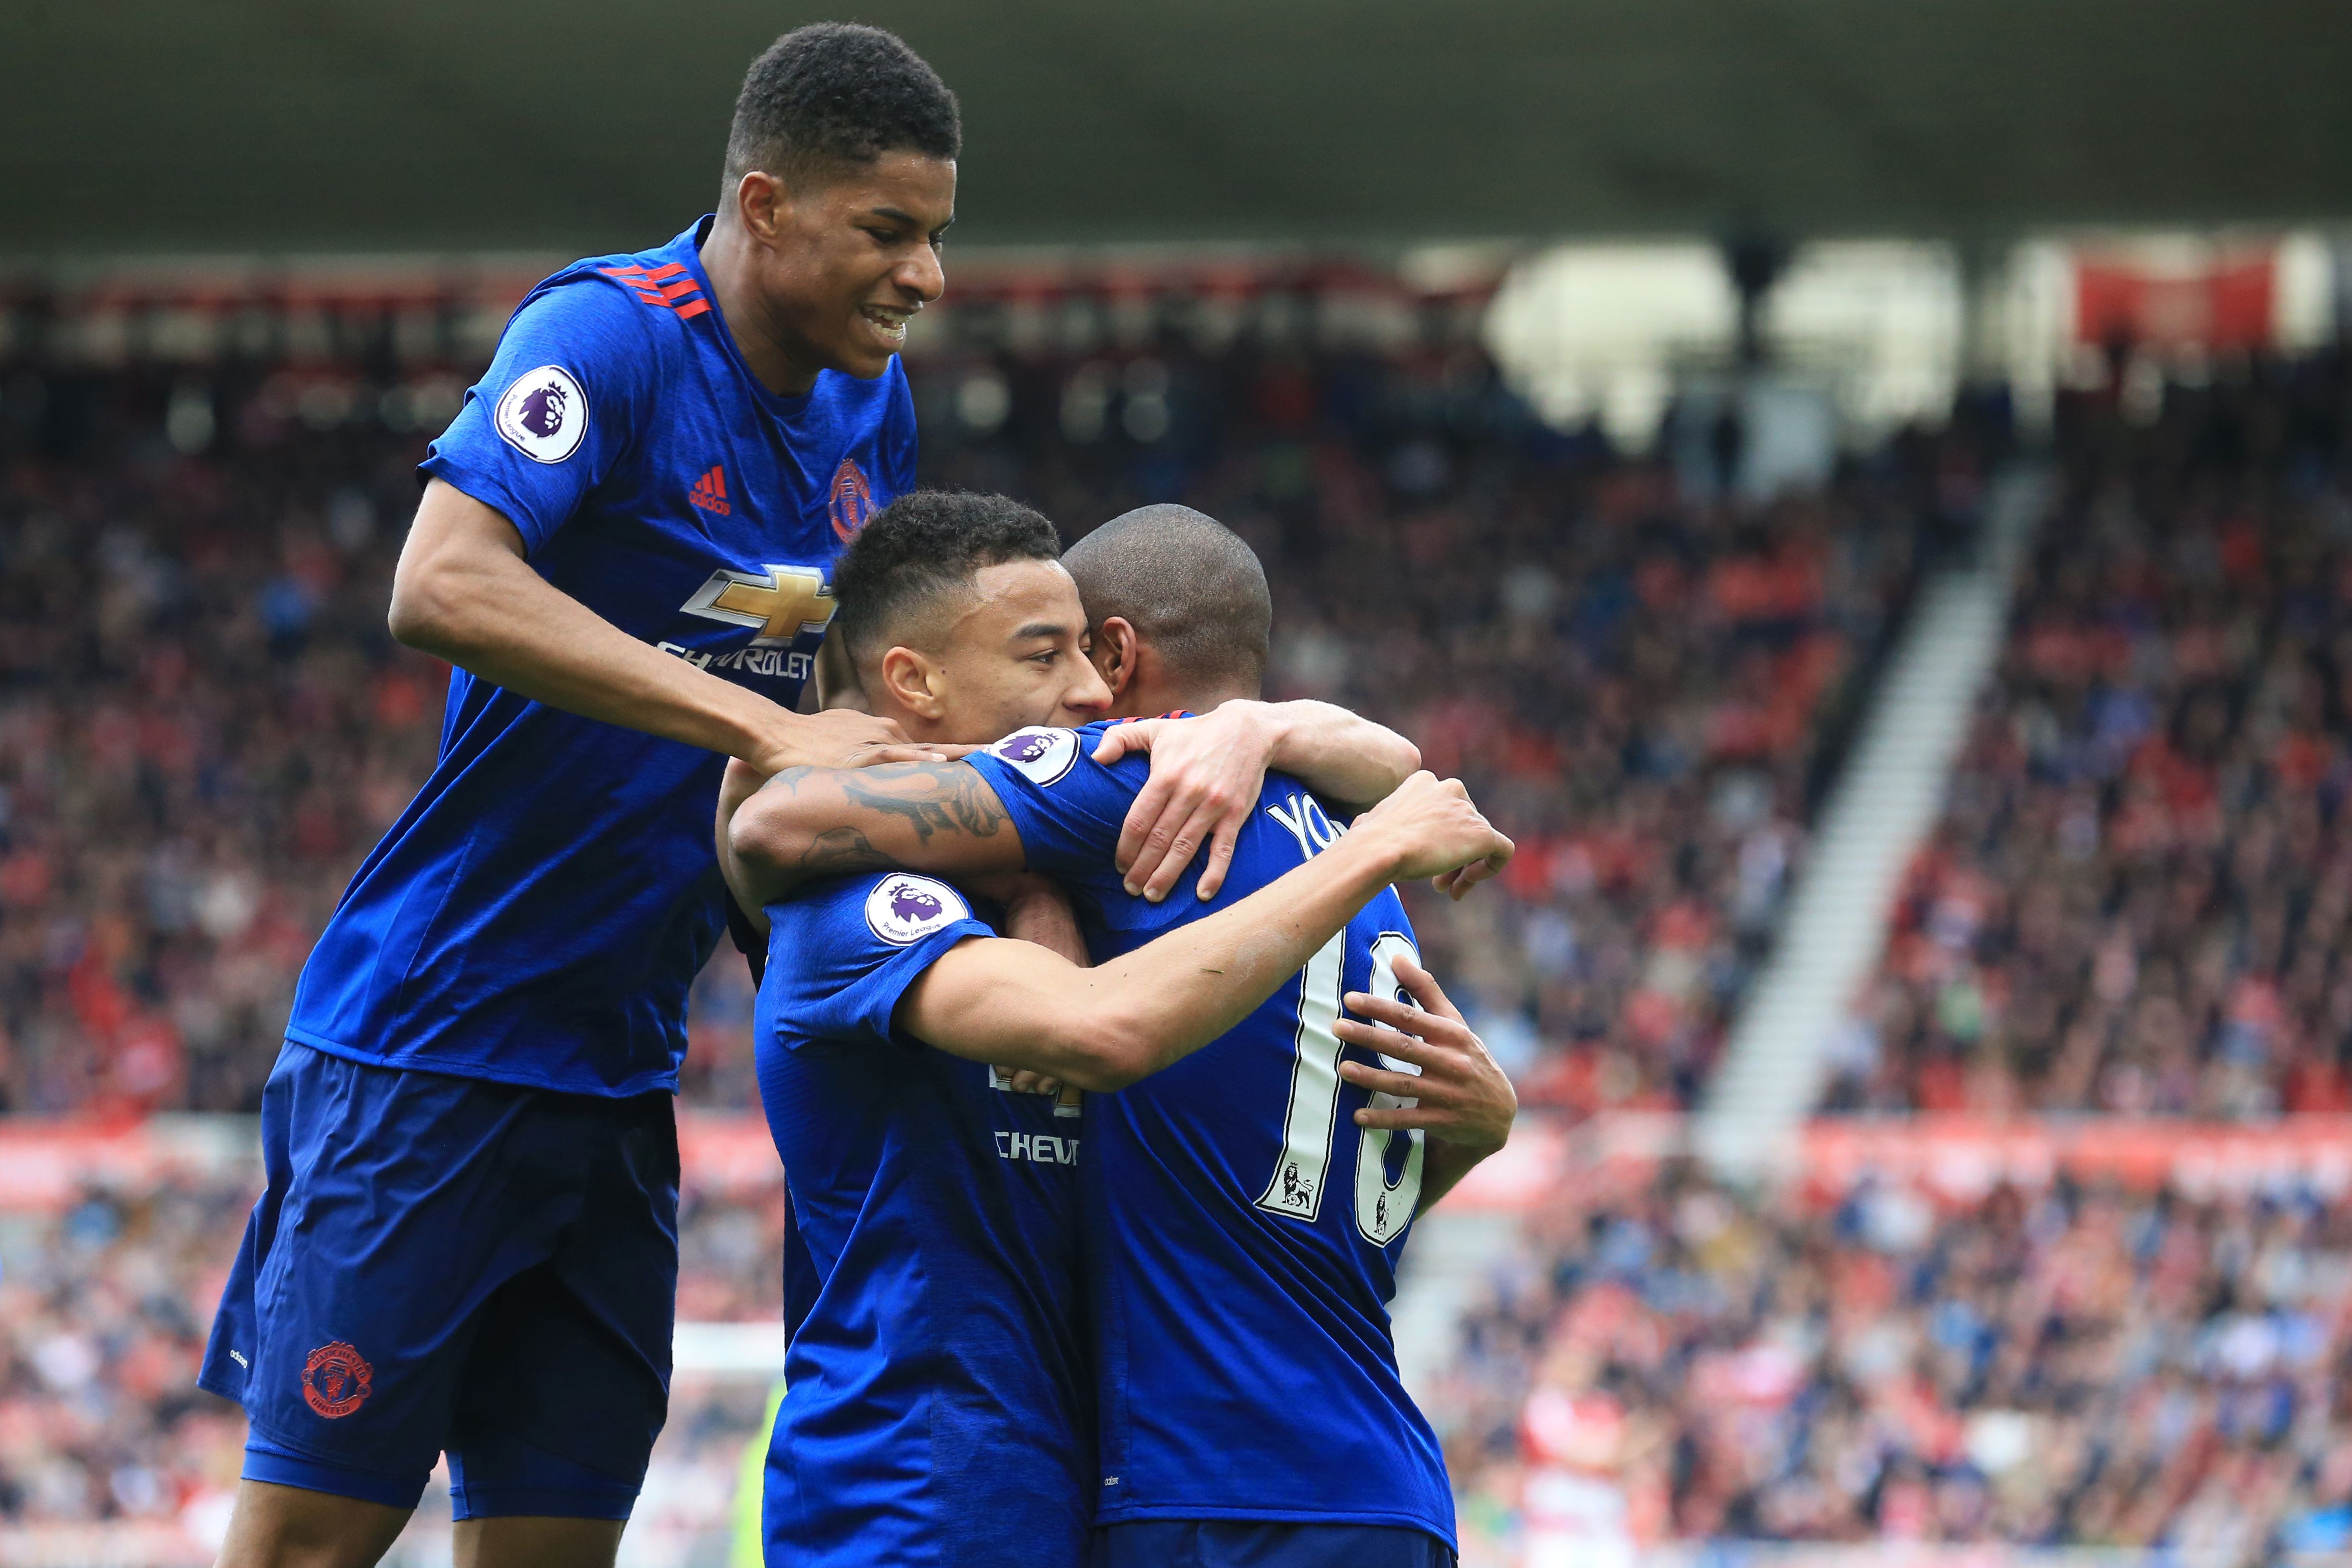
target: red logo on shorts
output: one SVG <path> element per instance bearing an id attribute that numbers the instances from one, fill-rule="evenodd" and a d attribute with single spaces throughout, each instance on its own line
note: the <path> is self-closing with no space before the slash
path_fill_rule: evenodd
<path id="1" fill-rule="evenodd" d="M 336 1341 L 311 1352 L 307 1360 L 302 1381 L 303 1396 L 310 1408 L 322 1418 L 335 1419 L 357 1412 L 372 1390 L 372 1368 L 352 1344 Z"/>
<path id="2" fill-rule="evenodd" d="M 875 510 L 867 479 L 854 459 L 845 458 L 834 475 L 829 500 L 829 511 L 834 530 L 843 542 L 850 541 L 862 530 Z"/>

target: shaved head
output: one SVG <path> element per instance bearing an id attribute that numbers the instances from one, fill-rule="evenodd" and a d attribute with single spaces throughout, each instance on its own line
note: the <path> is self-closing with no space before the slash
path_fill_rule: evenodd
<path id="1" fill-rule="evenodd" d="M 1179 504 L 1156 504 L 1129 511 L 1101 525 L 1075 544 L 1062 556 L 1097 626 L 1115 616 L 1128 620 L 1161 659 L 1171 680 L 1187 687 L 1255 694 L 1262 689 L 1268 656 L 1272 611 L 1270 594 L 1262 564 L 1248 544 L 1231 530 L 1203 513 Z"/>

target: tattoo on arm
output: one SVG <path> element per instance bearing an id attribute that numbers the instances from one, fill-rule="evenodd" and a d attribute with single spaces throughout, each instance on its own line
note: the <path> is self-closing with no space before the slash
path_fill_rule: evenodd
<path id="1" fill-rule="evenodd" d="M 854 805 L 905 820 L 921 843 L 928 844 L 936 833 L 948 832 L 972 837 L 992 837 L 1009 819 L 1001 803 L 977 771 L 961 763 L 922 763 L 887 765 L 856 771 L 843 779 L 843 795 Z"/>
<path id="2" fill-rule="evenodd" d="M 812 880 L 887 868 L 892 864 L 891 859 L 876 849 L 863 832 L 852 827 L 840 827 L 821 834 L 800 858 L 799 870 Z"/>
<path id="3" fill-rule="evenodd" d="M 928 846 L 940 835 L 976 839 L 995 837 L 1010 821 L 1009 815 L 980 773 L 960 763 L 923 763 L 884 765 L 846 772 L 824 771 L 828 781 L 836 784 L 850 821 L 818 833 L 799 858 L 796 868 L 800 879 L 812 879 L 888 868 L 902 862 L 891 847 L 907 847 L 909 831 L 914 846 Z M 765 787 L 796 795 L 818 770 L 793 768 L 778 773 Z"/>

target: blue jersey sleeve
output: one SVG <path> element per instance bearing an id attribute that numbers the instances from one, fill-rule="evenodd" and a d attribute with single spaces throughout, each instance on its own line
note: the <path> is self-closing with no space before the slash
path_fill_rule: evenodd
<path id="1" fill-rule="evenodd" d="M 792 1049 L 810 1040 L 879 1045 L 893 1041 L 892 1018 L 900 997 L 935 961 L 966 937 L 994 935 L 955 889 L 934 879 L 906 873 L 839 879 L 769 908 L 771 959 L 762 982 L 761 1016 L 778 1020 L 777 1042 Z"/>
<path id="2" fill-rule="evenodd" d="M 446 482 L 508 516 L 534 554 L 563 525 L 630 448 L 649 418 L 656 368 L 648 313 L 624 291 L 595 279 L 581 279 L 548 289 L 525 302 L 508 323 L 491 364 L 447 429 L 430 447 L 420 472 Z"/>
<path id="3" fill-rule="evenodd" d="M 1149 758 L 1132 755 L 1108 765 L 1095 762 L 1091 755 L 1106 726 L 1095 724 L 1080 731 L 1033 727 L 1020 731 L 967 759 L 993 788 L 1020 834 L 1028 869 L 1075 883 L 1102 875 L 1110 868 L 1127 814 L 1149 777 Z"/>

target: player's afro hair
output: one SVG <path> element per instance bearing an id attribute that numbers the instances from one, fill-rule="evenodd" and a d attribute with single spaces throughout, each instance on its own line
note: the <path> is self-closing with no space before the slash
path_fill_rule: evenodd
<path id="1" fill-rule="evenodd" d="M 846 167 L 869 164 L 887 153 L 906 150 L 941 159 L 956 159 L 961 150 L 959 101 L 935 71 L 896 35 L 869 26 L 816 22 L 783 35 L 751 63 L 737 101 L 728 145 L 727 177 L 730 186 L 752 168 L 766 171 L 787 180 L 822 178 Z"/>
<path id="2" fill-rule="evenodd" d="M 1056 560 L 1060 553 L 1060 540 L 1052 523 L 1038 512 L 1003 495 L 920 489 L 899 498 L 875 515 L 841 554 L 835 566 L 835 626 L 859 667 L 890 648 L 923 636 L 913 625 L 922 611 L 969 589 L 973 577 L 986 567 L 1024 560 Z"/>

